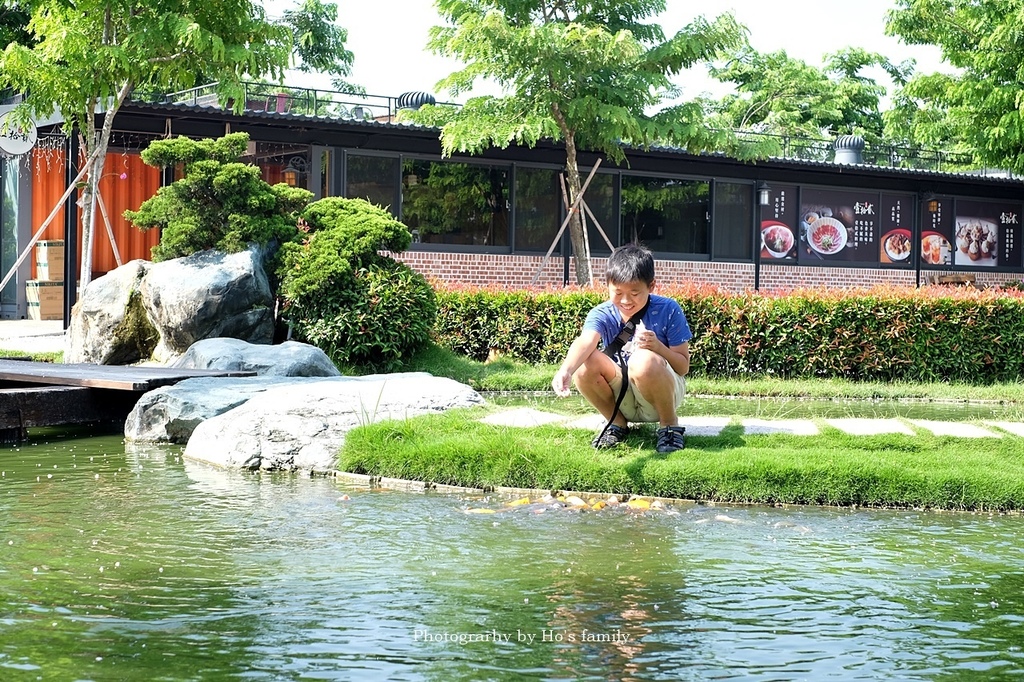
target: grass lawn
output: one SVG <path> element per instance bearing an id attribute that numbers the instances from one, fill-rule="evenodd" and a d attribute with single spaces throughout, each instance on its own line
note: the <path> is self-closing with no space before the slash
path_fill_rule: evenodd
<path id="1" fill-rule="evenodd" d="M 31 352 L 16 350 L 4 349 L 0 349 L 0 359 L 28 359 L 36 361 L 58 363 L 63 361 L 63 352 Z"/>
<path id="2" fill-rule="evenodd" d="M 498 407 L 490 406 L 363 426 L 349 433 L 338 461 L 341 471 L 473 487 L 501 486 L 671 497 L 704 501 L 928 508 L 963 510 L 1024 510 L 1024 439 L 1005 432 L 1001 438 L 941 438 L 921 429 L 914 435 L 851 436 L 818 420 L 820 436 L 797 436 L 780 434 L 744 435 L 737 419 L 718 436 L 688 436 L 686 450 L 666 455 L 655 453 L 653 425 L 636 427 L 626 445 L 613 451 L 596 451 L 590 447 L 591 432 L 554 425 L 526 428 L 486 425 L 478 420 Z M 779 379 L 723 380 L 696 378 L 689 380 L 689 394 L 879 400 L 989 401 L 1010 405 L 1024 403 L 1024 383 L 983 386 L 940 384 L 866 384 L 837 380 L 783 380 Z M 432 348 L 405 368 L 447 376 L 487 391 L 545 391 L 555 366 L 530 367 L 505 360 L 483 365 Z M 561 411 L 579 414 L 580 402 L 567 401 Z"/>
<path id="3" fill-rule="evenodd" d="M 527 428 L 487 425 L 477 420 L 495 408 L 486 407 L 363 426 L 349 433 L 338 464 L 343 471 L 473 487 L 501 486 L 656 496 L 725 502 L 878 506 L 978 510 L 1024 510 L 1024 439 L 1005 433 L 1002 438 L 941 438 L 923 430 L 914 435 L 852 436 L 821 423 L 819 436 L 745 435 L 738 424 L 726 427 L 719 436 L 690 436 L 685 450 L 663 456 L 653 450 L 653 426 L 636 427 L 625 445 L 613 451 L 597 451 L 590 447 L 591 432 L 552 425 Z"/>

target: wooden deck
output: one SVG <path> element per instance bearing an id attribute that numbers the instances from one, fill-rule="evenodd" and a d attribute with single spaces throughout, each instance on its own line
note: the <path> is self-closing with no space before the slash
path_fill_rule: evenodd
<path id="1" fill-rule="evenodd" d="M 202 370 L 139 366 L 116 366 L 85 364 L 65 364 L 15 360 L 0 360 L 0 442 L 13 442 L 24 438 L 26 428 L 108 422 L 123 422 L 140 397 L 147 391 L 195 377 L 238 377 L 255 375 L 254 371 L 234 371 Z"/>
<path id="2" fill-rule="evenodd" d="M 256 375 L 254 371 L 231 371 L 184 369 L 161 367 L 97 365 L 93 364 L 67 364 L 14 360 L 0 360 L 0 382 L 12 382 L 20 384 L 39 384 L 101 388 L 130 391 L 147 391 L 161 386 L 173 384 L 186 379 L 198 377 L 235 377 Z"/>

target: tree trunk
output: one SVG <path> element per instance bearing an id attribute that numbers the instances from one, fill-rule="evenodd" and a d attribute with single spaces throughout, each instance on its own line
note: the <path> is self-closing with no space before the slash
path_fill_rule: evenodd
<path id="1" fill-rule="evenodd" d="M 81 234 L 81 266 L 78 285 L 83 289 L 91 282 L 93 255 L 93 246 L 95 230 L 96 196 L 105 163 L 106 145 L 96 141 L 94 136 L 93 144 L 87 144 L 86 149 L 89 156 L 96 151 L 96 158 L 89 172 L 80 200 L 82 225 Z"/>
<path id="2" fill-rule="evenodd" d="M 91 281 L 95 235 L 95 225 L 99 184 L 103 176 L 107 150 L 113 126 L 114 118 L 121 105 L 131 91 L 132 84 L 125 82 L 109 107 L 105 112 L 102 128 L 98 133 L 95 126 L 95 115 L 86 118 L 86 130 L 82 132 L 83 143 L 87 158 L 93 159 L 93 164 L 89 171 L 80 202 L 82 211 L 81 266 L 79 284 L 83 290 Z"/>
<path id="3" fill-rule="evenodd" d="M 569 230 L 575 262 L 576 284 L 586 286 L 592 283 L 591 261 L 588 241 L 584 232 L 582 216 L 583 212 L 582 206 L 578 205 L 570 218 L 569 225 Z M 570 205 L 581 195 L 581 184 L 574 136 L 570 133 L 565 136 L 567 159 L 566 167 L 568 179 Z"/>

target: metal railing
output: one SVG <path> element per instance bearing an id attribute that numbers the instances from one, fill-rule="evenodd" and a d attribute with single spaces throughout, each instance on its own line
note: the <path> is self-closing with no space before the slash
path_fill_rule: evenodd
<path id="1" fill-rule="evenodd" d="M 243 83 L 242 107 L 244 111 L 280 114 L 291 114 L 338 119 L 368 120 L 390 122 L 395 120 L 400 104 L 398 97 L 351 93 L 260 83 Z M 177 104 L 227 109 L 235 109 L 236 101 L 223 102 L 217 93 L 217 84 L 214 83 L 172 93 L 133 93 L 132 100 L 152 103 Z"/>
<path id="2" fill-rule="evenodd" d="M 862 154 L 864 164 L 882 167 L 949 172 L 969 172 L 987 175 L 1007 175 L 1002 171 L 984 168 L 978 170 L 970 154 L 896 145 L 878 145 L 866 144 Z M 831 162 L 835 156 L 834 140 L 747 131 L 734 131 L 741 140 L 767 142 L 778 151 L 772 155 L 786 159 Z"/>
<path id="3" fill-rule="evenodd" d="M 338 119 L 394 122 L 400 107 L 400 97 L 341 92 L 263 83 L 243 82 L 243 111 L 290 114 Z M 970 154 L 896 145 L 869 145 L 862 152 L 863 163 L 882 167 L 949 172 L 967 172 L 982 175 L 1010 175 L 1002 170 L 976 167 Z M 834 159 L 834 140 L 749 131 L 734 131 L 741 140 L 768 142 L 774 156 L 785 159 L 830 162 Z M 235 109 L 235 101 L 221 102 L 216 90 L 218 84 L 214 83 L 171 93 L 132 93 L 132 99 L 141 102 L 188 105 L 227 109 Z M 452 103 L 437 102 L 441 105 L 460 106 Z"/>

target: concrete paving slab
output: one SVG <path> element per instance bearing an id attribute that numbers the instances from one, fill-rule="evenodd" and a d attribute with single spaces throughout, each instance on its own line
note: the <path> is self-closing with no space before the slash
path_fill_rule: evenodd
<path id="1" fill-rule="evenodd" d="M 693 417 L 684 416 L 679 418 L 679 423 L 686 428 L 686 435 L 703 436 L 716 436 L 720 434 L 723 429 L 731 423 L 732 419 L 727 417 L 691 416 Z"/>
<path id="2" fill-rule="evenodd" d="M 679 419 L 679 424 L 685 427 L 687 435 L 706 436 L 712 436 L 719 435 L 724 427 L 731 423 L 731 417 L 714 417 L 696 416 L 692 417 L 682 416 Z M 592 414 L 570 420 L 565 425 L 571 428 L 578 428 L 596 431 L 604 426 L 606 422 L 599 414 Z"/>
<path id="3" fill-rule="evenodd" d="M 865 436 L 895 433 L 909 435 L 914 435 L 914 431 L 899 419 L 872 419 L 850 418 L 838 418 L 834 419 L 827 419 L 825 423 L 850 435 Z"/>
<path id="4" fill-rule="evenodd" d="M 992 421 L 986 421 L 985 424 L 999 428 L 1015 435 L 1024 437 L 1024 423 L 1018 422 Z"/>
<path id="5" fill-rule="evenodd" d="M 23 352 L 60 352 L 64 350 L 65 333 L 62 320 L 48 320 L 44 321 L 26 320 L 0 320 L 0 349 Z"/>
<path id="6" fill-rule="evenodd" d="M 969 423 L 927 420 L 915 419 L 910 419 L 910 423 L 920 428 L 930 431 L 937 436 L 948 436 L 968 438 L 981 438 L 985 437 L 998 438 L 1002 435 Z"/>
<path id="7" fill-rule="evenodd" d="M 594 431 L 600 429 L 605 425 L 606 421 L 600 414 L 592 414 L 572 419 L 565 424 L 570 428 L 584 429 Z"/>
<path id="8" fill-rule="evenodd" d="M 479 421 L 488 424 L 515 427 L 533 427 L 546 424 L 560 423 L 569 428 L 596 431 L 604 426 L 605 419 L 596 413 L 576 417 L 524 407 L 495 412 Z M 863 436 L 893 433 L 911 435 L 915 432 L 901 419 L 873 419 L 837 418 L 824 420 L 828 424 L 848 434 Z M 771 420 L 746 418 L 742 422 L 745 434 L 764 434 L 817 435 L 820 431 L 812 419 L 789 419 Z M 910 424 L 929 431 L 936 435 L 972 438 L 986 437 L 999 438 L 1001 434 L 970 423 L 924 420 L 907 420 Z M 688 435 L 705 436 L 716 436 L 733 421 L 731 417 L 701 416 L 680 416 L 680 424 L 685 426 Z M 1024 423 L 1016 422 L 988 421 L 984 424 L 1024 437 Z"/>
<path id="9" fill-rule="evenodd" d="M 742 421 L 745 434 L 767 434 L 784 433 L 794 435 L 819 435 L 819 429 L 812 420 L 798 419 L 767 420 L 752 418 L 747 418 Z"/>

